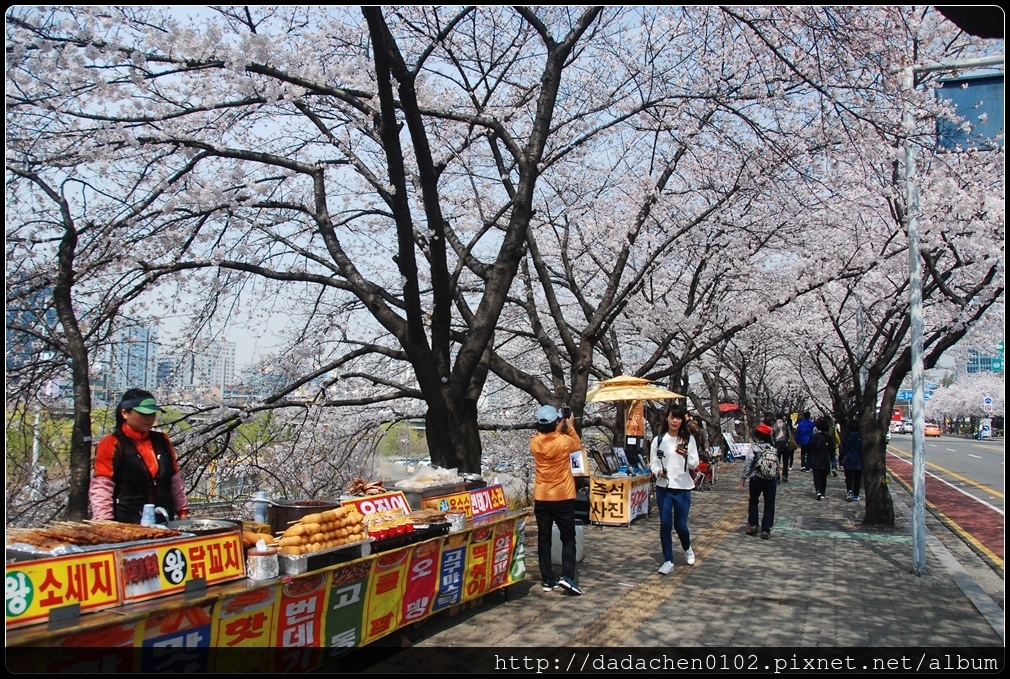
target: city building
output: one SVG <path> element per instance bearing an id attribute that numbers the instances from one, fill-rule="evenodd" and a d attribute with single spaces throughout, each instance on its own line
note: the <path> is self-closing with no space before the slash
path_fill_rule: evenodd
<path id="1" fill-rule="evenodd" d="M 997 346 L 995 352 L 991 354 L 985 354 L 976 350 L 969 350 L 967 353 L 967 358 L 965 366 L 965 374 L 971 374 L 987 372 L 1002 374 L 1004 373 L 1005 341 L 1000 341 Z"/>
<path id="2" fill-rule="evenodd" d="M 166 394 L 184 398 L 209 396 L 219 398 L 225 397 L 235 388 L 235 365 L 236 343 L 222 340 L 197 351 L 189 350 L 174 353 L 159 360 L 156 369 L 159 381 L 159 389 Z"/>
<path id="3" fill-rule="evenodd" d="M 158 334 L 156 325 L 121 327 L 115 331 L 109 350 L 106 364 L 108 373 L 108 387 L 114 393 L 120 393 L 128 389 L 137 388 L 153 391 L 157 388 Z"/>

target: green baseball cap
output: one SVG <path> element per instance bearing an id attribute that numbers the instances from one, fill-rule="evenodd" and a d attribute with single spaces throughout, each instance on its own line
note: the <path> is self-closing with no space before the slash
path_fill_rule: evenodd
<path id="1" fill-rule="evenodd" d="M 143 414 L 152 414 L 158 412 L 164 412 L 157 404 L 154 398 L 147 397 L 142 399 L 131 399 L 120 403 L 119 408 L 127 410 L 134 410 Z"/>

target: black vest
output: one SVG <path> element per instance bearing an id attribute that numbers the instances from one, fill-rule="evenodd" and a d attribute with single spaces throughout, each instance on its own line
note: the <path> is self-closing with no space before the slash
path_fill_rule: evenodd
<path id="1" fill-rule="evenodd" d="M 113 513 L 116 521 L 136 524 L 140 523 L 143 505 L 151 503 L 168 511 L 170 521 L 175 519 L 176 511 L 171 491 L 171 479 L 175 472 L 171 451 L 167 436 L 160 432 L 150 431 L 149 435 L 158 463 L 158 474 L 153 478 L 134 441 L 118 428 L 113 434 L 118 442 L 113 458 Z"/>

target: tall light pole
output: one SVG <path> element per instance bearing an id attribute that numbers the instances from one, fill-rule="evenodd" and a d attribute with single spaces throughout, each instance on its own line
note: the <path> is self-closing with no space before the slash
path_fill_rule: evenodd
<path id="1" fill-rule="evenodd" d="M 909 257 L 911 348 L 911 371 L 913 394 L 911 405 L 913 432 L 913 572 L 917 576 L 925 573 L 925 486 L 924 419 L 922 281 L 920 255 L 919 222 L 919 196 L 915 158 L 917 145 L 913 139 L 915 124 L 910 98 L 906 95 L 902 121 L 904 136 L 904 163 L 903 172 L 906 206 L 906 223 Z M 901 88 L 903 93 L 910 93 L 914 87 L 914 77 L 918 73 L 967 69 L 1004 64 L 1004 55 L 985 58 L 908 66 L 901 70 Z"/>

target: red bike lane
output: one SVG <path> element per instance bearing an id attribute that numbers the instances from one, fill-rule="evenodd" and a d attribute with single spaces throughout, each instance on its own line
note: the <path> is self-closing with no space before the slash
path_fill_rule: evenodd
<path id="1" fill-rule="evenodd" d="M 927 470 L 926 476 L 925 497 L 926 502 L 938 510 L 950 521 L 957 525 L 953 528 L 963 535 L 967 534 L 970 540 L 999 560 L 999 566 L 1003 568 L 1004 552 L 1004 535 L 1005 517 L 998 512 L 946 484 L 934 476 Z M 897 476 L 910 488 L 912 487 L 912 461 L 888 451 L 888 470 Z"/>

